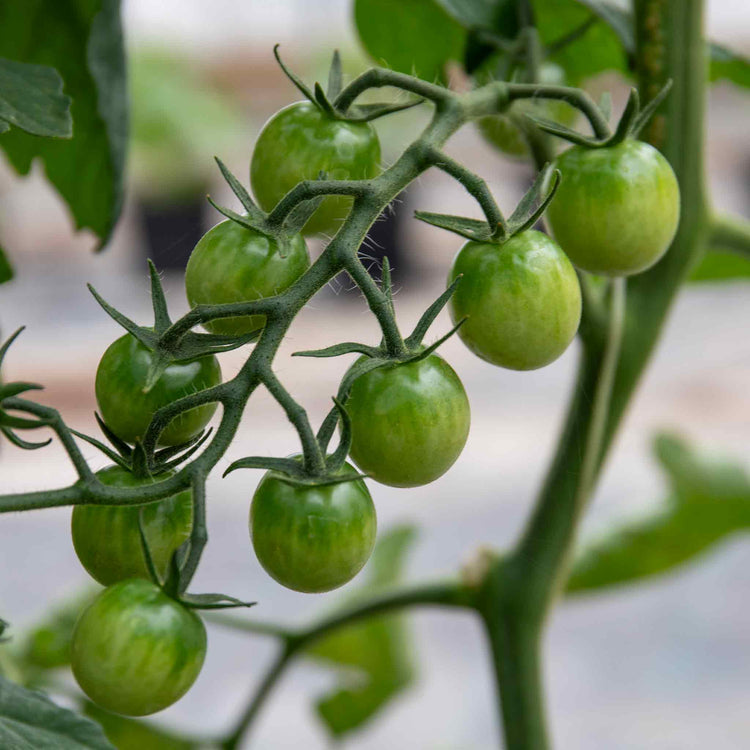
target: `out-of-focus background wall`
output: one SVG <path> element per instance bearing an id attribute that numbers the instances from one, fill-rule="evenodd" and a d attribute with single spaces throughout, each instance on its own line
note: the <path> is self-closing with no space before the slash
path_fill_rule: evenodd
<path id="1" fill-rule="evenodd" d="M 207 192 L 226 205 L 234 205 L 210 157 L 220 155 L 245 182 L 253 143 L 266 117 L 298 95 L 275 64 L 271 51 L 277 41 L 290 65 L 308 79 L 323 75 L 333 47 L 341 49 L 349 75 L 367 65 L 352 26 L 350 1 L 125 0 L 125 22 L 131 54 L 134 132 L 127 208 L 108 251 L 93 257 L 91 237 L 73 234 L 65 211 L 37 172 L 22 181 L 0 162 L 0 224 L 5 245 L 12 247 L 18 277 L 0 290 L 0 321 L 6 333 L 25 323 L 28 329 L 8 360 L 8 378 L 44 382 L 46 402 L 62 410 L 71 426 L 93 432 L 93 374 L 102 352 L 119 331 L 85 290 L 85 281 L 137 321 L 149 318 L 146 256 L 158 258 L 175 315 L 187 310 L 180 267 L 198 237 L 220 217 L 203 199 Z M 556 612 L 547 645 L 552 723 L 560 747 L 581 750 L 734 750 L 750 745 L 750 546 L 739 538 L 702 562 L 665 579 L 564 605 Z M 416 579 L 455 570 L 480 543 L 509 544 L 527 515 L 554 443 L 572 376 L 577 346 L 541 372 L 518 373 L 492 368 L 452 340 L 442 350 L 466 383 L 474 412 L 469 445 L 454 468 L 436 483 L 411 491 L 372 485 L 381 528 L 412 520 L 422 529 L 408 574 Z M 750 292 L 742 283 L 691 288 L 679 299 L 657 355 L 622 431 L 586 526 L 587 531 L 644 508 L 664 495 L 664 482 L 649 457 L 649 435 L 665 426 L 749 460 L 750 454 Z M 480 750 L 497 746 L 493 688 L 477 623 L 462 615 L 421 612 L 411 618 L 420 682 L 346 747 Z M 336 595 L 312 597 L 284 590 L 264 575 L 252 553 L 245 520 L 258 473 L 240 472 L 209 484 L 209 546 L 194 586 L 259 600 L 258 617 L 298 623 L 331 607 Z M 42 614 L 49 601 L 87 582 L 69 541 L 69 510 L 4 516 L 0 525 L 0 603 L 19 626 Z M 432 172 L 407 191 L 390 243 L 399 248 L 397 313 L 406 328 L 440 291 L 458 242 L 453 236 L 408 219 L 413 208 L 477 215 L 472 200 L 452 181 Z M 318 295 L 294 324 L 278 362 L 278 374 L 317 420 L 324 414 L 346 362 L 290 360 L 290 352 L 343 340 L 377 340 L 377 330 L 363 300 L 342 282 Z M 272 644 L 214 629 L 206 667 L 191 694 L 163 715 L 164 722 L 205 732 L 228 726 L 271 657 Z M 720 85 L 711 91 L 708 113 L 708 157 L 711 191 L 718 209 L 750 213 L 750 105 L 745 94 Z M 324 748 L 328 742 L 311 709 L 311 698 L 331 684 L 330 673 L 307 664 L 296 667 L 275 696 L 254 733 L 255 748 Z M 501 206 L 512 206 L 528 182 L 528 170 L 492 151 L 470 127 L 452 139 L 448 151 L 486 177 Z M 221 466 L 244 454 L 287 454 L 295 449 L 295 435 L 272 400 L 260 392 L 250 401 L 241 435 Z M 60 449 L 25 454 L 4 444 L 0 456 L 1 491 L 60 486 L 73 476 Z M 750 6 L 742 0 L 709 1 L 708 29 L 713 37 L 746 52 L 750 47 Z M 424 114 L 403 113 L 378 123 L 388 161 L 417 133 Z M 623 84 L 609 78 L 594 83 L 599 90 L 614 86 L 616 108 L 625 99 Z M 221 358 L 226 374 L 237 372 L 241 354 Z M 444 316 L 434 330 L 448 330 Z"/>

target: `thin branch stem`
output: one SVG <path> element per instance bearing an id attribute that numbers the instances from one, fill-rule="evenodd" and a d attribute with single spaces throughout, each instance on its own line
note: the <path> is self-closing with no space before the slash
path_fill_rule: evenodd
<path id="1" fill-rule="evenodd" d="M 727 251 L 732 252 L 750 257 L 750 221 L 739 217 L 729 216 L 715 216 L 710 223 L 710 233 L 708 241 L 709 249 Z"/>

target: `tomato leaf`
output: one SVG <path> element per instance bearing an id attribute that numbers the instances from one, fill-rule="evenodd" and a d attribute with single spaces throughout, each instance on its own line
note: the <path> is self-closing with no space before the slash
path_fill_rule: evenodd
<path id="1" fill-rule="evenodd" d="M 744 87 L 750 87 L 750 59 L 717 43 L 709 43 L 710 71 L 709 75 L 711 81 L 726 80 L 736 85 Z"/>
<path id="2" fill-rule="evenodd" d="M 110 713 L 105 711 L 89 701 L 84 701 L 83 706 L 83 713 L 101 725 L 108 739 L 120 750 L 198 750 L 207 746 L 205 742 L 184 738 L 153 724 Z"/>
<path id="3" fill-rule="evenodd" d="M 729 251 L 717 250 L 711 250 L 706 253 L 697 266 L 690 274 L 688 281 L 693 282 L 703 282 L 736 281 L 750 278 L 750 257 Z"/>
<path id="4" fill-rule="evenodd" d="M 63 93 L 63 82 L 58 72 L 52 67 L 23 63 L 11 60 L 0 58 L 0 129 L 0 133 L 13 125 L 33 135 L 64 138 L 69 138 L 72 134 L 72 120 L 70 112 L 71 99 Z"/>
<path id="5" fill-rule="evenodd" d="M 27 690 L 0 676 L 0 747 L 16 750 L 116 750 L 105 737 L 101 727 L 92 721 L 56 705 L 40 692 Z"/>
<path id="6" fill-rule="evenodd" d="M 120 213 L 123 197 L 123 177 L 127 140 L 127 105 L 125 79 L 125 60 L 119 11 L 119 0 L 72 0 L 62 3 L 45 0 L 25 0 L 22 13 L 14 3 L 0 3 L 0 46 L 4 56 L 24 63 L 55 67 L 64 80 L 66 92 L 73 100 L 71 112 L 76 128 L 70 140 L 40 139 L 15 128 L 4 134 L 0 142 L 14 168 L 21 174 L 27 174 L 34 159 L 38 157 L 44 162 L 46 174 L 69 207 L 77 229 L 89 228 L 98 236 L 100 249 L 106 244 Z"/>
<path id="7" fill-rule="evenodd" d="M 314 644 L 307 652 L 308 657 L 340 669 L 339 686 L 316 702 L 318 714 L 332 735 L 339 739 L 373 719 L 381 709 L 399 693 L 408 687 L 414 679 L 414 669 L 406 624 L 403 615 L 383 615 L 341 629 Z M 366 569 L 369 574 L 367 582 L 348 602 L 364 597 L 394 584 L 401 578 L 406 556 L 415 538 L 413 527 L 399 526 L 382 535 Z"/>
<path id="8" fill-rule="evenodd" d="M 624 522 L 599 539 L 584 545 L 577 556 L 567 587 L 568 593 L 590 592 L 609 586 L 635 582 L 640 579 L 668 572 L 689 562 L 732 534 L 750 529 L 750 478 L 742 468 L 727 461 L 699 455 L 675 436 L 659 435 L 655 442 L 655 453 L 669 479 L 671 491 L 666 501 L 641 517 Z"/>
<path id="9" fill-rule="evenodd" d="M 377 64 L 402 72 L 416 75 L 427 81 L 445 81 L 445 65 L 450 60 L 461 61 L 466 34 L 463 28 L 434 0 L 354 0 L 354 19 L 360 40 L 364 48 Z"/>

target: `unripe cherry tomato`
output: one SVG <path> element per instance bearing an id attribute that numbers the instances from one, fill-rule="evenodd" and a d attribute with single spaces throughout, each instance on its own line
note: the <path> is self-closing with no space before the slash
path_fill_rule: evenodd
<path id="1" fill-rule="evenodd" d="M 193 250 L 186 269 L 185 284 L 190 307 L 249 301 L 276 295 L 289 287 L 309 268 L 310 262 L 306 244 L 301 235 L 296 235 L 288 244 L 283 258 L 276 241 L 254 230 L 246 228 L 230 219 L 215 226 L 204 235 Z M 265 321 L 264 315 L 218 319 L 204 323 L 205 329 L 216 334 L 240 336 L 262 327 Z"/>
<path id="2" fill-rule="evenodd" d="M 71 649 L 72 670 L 78 684 L 90 699 L 106 710 L 130 716 L 143 716 L 163 710 L 183 696 L 195 681 L 203 665 L 207 644 L 205 627 L 197 615 L 162 592 L 154 583 L 141 579 L 130 579 L 106 588 L 81 615 L 74 630 Z"/>
<path id="3" fill-rule="evenodd" d="M 608 276 L 625 276 L 642 272 L 656 263 L 669 248 L 678 227 L 680 212 L 680 192 L 676 177 L 669 163 L 659 151 L 645 142 L 628 139 L 615 146 L 590 149 L 577 145 L 558 156 L 555 165 L 562 175 L 559 188 L 547 211 L 547 220 L 555 238 L 574 264 L 585 271 Z"/>
<path id="4" fill-rule="evenodd" d="M 449 283 L 462 276 L 450 302 L 450 311 L 454 322 L 469 317 L 459 330 L 460 339 L 477 355 L 490 363 L 515 370 L 532 370 L 550 363 L 563 353 L 577 333 L 581 315 L 581 295 L 579 283 L 573 266 L 554 240 L 540 232 L 528 229 L 500 245 L 470 241 L 465 244 L 456 257 L 449 275 Z"/>

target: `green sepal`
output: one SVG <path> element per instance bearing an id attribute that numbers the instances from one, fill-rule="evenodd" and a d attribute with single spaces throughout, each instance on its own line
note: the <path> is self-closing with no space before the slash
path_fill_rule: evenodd
<path id="1" fill-rule="evenodd" d="M 528 114 L 523 115 L 540 129 L 547 133 L 577 145 L 587 148 L 596 148 L 613 147 L 629 138 L 636 138 L 640 132 L 667 96 L 672 86 L 671 78 L 645 107 L 641 107 L 637 88 L 632 88 L 625 108 L 614 133 L 604 138 L 583 135 L 565 126 Z M 603 100 L 604 106 L 610 107 L 608 100 Z M 606 115 L 603 109 L 601 114 Z"/>
<path id="2" fill-rule="evenodd" d="M 339 472 L 343 467 L 350 450 L 352 441 L 352 427 L 349 415 L 341 401 L 334 397 L 334 405 L 337 411 L 341 427 L 339 444 L 336 450 L 326 458 L 326 466 L 329 471 L 333 473 Z"/>
<path id="3" fill-rule="evenodd" d="M 347 483 L 367 479 L 368 475 L 354 472 L 350 474 L 333 476 L 317 477 L 307 476 L 297 477 L 279 473 L 275 478 L 287 484 L 297 487 L 324 487 Z"/>
<path id="4" fill-rule="evenodd" d="M 538 174 L 529 190 L 524 195 L 507 223 L 508 239 L 533 227 L 544 213 L 559 187 L 561 176 L 560 170 L 554 170 L 550 164 L 546 164 Z"/>
<path id="5" fill-rule="evenodd" d="M 406 346 L 412 349 L 420 346 L 428 330 L 439 314 L 446 305 L 454 293 L 461 279 L 459 275 L 449 286 L 428 308 L 421 316 L 412 333 L 405 340 Z"/>
<path id="6" fill-rule="evenodd" d="M 419 220 L 442 229 L 449 231 L 471 241 L 482 242 L 487 242 L 492 239 L 494 231 L 485 220 L 470 219 L 465 217 L 421 211 L 415 211 L 414 216 Z"/>
<path id="7" fill-rule="evenodd" d="M 143 521 L 143 514 L 146 506 L 142 506 L 139 510 L 138 517 L 138 528 L 141 547 L 147 571 L 152 582 L 162 588 L 164 584 L 157 571 L 145 532 Z"/>
<path id="8" fill-rule="evenodd" d="M 304 471 L 302 466 L 298 461 L 288 458 L 264 457 L 260 456 L 251 456 L 234 461 L 222 474 L 223 479 L 229 474 L 239 469 L 260 469 L 282 473 L 301 477 L 304 476 Z"/>
<path id="9" fill-rule="evenodd" d="M 286 257 L 285 247 L 283 247 L 293 236 L 300 233 L 302 229 L 324 200 L 324 196 L 319 196 L 302 202 L 295 206 L 289 213 L 285 220 L 277 240 L 279 244 L 279 252 L 282 257 Z"/>
<path id="10" fill-rule="evenodd" d="M 283 62 L 279 53 L 280 44 L 274 44 L 273 53 L 277 62 L 286 76 L 293 84 L 309 101 L 317 106 L 319 106 L 313 93 L 302 80 L 291 71 Z"/>
<path id="11" fill-rule="evenodd" d="M 341 92 L 343 87 L 343 78 L 341 58 L 338 50 L 334 50 L 331 65 L 329 69 L 327 88 L 327 97 L 329 101 L 335 101 L 338 96 Z"/>
<path id="12" fill-rule="evenodd" d="M 43 448 L 51 444 L 52 438 L 43 441 L 35 442 L 24 440 L 17 435 L 9 428 L 5 426 L 0 427 L 0 431 L 8 440 L 10 442 L 17 447 L 24 450 L 35 450 Z"/>
<path id="13" fill-rule="evenodd" d="M 255 203 L 249 193 L 237 178 L 228 168 L 220 158 L 214 157 L 217 164 L 225 180 L 248 214 L 252 219 L 262 223 L 265 219 L 265 214 Z"/>
<path id="14" fill-rule="evenodd" d="M 315 102 L 318 106 L 320 110 L 330 117 L 335 119 L 337 118 L 337 114 L 333 106 L 326 96 L 324 91 L 320 84 L 317 81 L 314 86 L 314 92 Z"/>
<path id="15" fill-rule="evenodd" d="M 405 363 L 419 362 L 425 359 L 435 352 L 443 343 L 453 336 L 468 319 L 468 315 L 457 322 L 448 333 L 441 337 L 434 343 L 409 357 L 401 361 Z"/>
<path id="16" fill-rule="evenodd" d="M 382 354 L 379 349 L 368 345 L 355 342 L 344 342 L 321 349 L 315 350 L 304 350 L 293 353 L 291 356 L 321 358 L 329 358 L 348 354 L 357 353 L 365 355 L 369 357 L 377 357 Z"/>
<path id="17" fill-rule="evenodd" d="M 191 609 L 208 610 L 217 610 L 235 608 L 241 607 L 248 608 L 255 606 L 258 602 L 247 602 L 225 594 L 217 593 L 193 594 L 183 593 L 178 600 L 181 604 Z"/>
<path id="18" fill-rule="evenodd" d="M 209 438 L 213 431 L 213 427 L 203 431 L 187 443 L 164 449 L 155 453 L 153 468 L 154 473 L 158 475 L 175 469 L 195 454 Z M 175 452 L 175 457 L 171 460 L 161 456 L 168 452 Z M 179 455 L 176 455 L 179 450 Z"/>
<path id="19" fill-rule="evenodd" d="M 130 470 L 130 465 L 124 457 L 99 440 L 73 429 L 70 430 L 72 434 L 88 443 L 96 448 L 111 460 L 123 469 Z"/>

